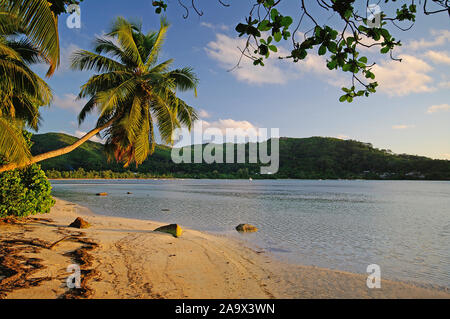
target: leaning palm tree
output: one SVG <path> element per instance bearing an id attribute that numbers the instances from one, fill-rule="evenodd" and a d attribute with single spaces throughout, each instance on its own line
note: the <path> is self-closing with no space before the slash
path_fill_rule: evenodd
<path id="1" fill-rule="evenodd" d="M 95 46 L 95 52 L 79 51 L 74 54 L 72 68 L 82 70 L 95 70 L 103 73 L 93 76 L 82 88 L 78 98 L 88 98 L 89 102 L 85 106 L 78 117 L 80 123 L 85 119 L 86 114 L 96 109 L 100 115 L 96 127 L 108 127 L 105 133 L 107 154 L 128 166 L 132 162 L 141 163 L 154 151 L 155 141 L 154 124 L 156 124 L 163 142 L 168 144 L 172 143 L 172 137 L 174 130 L 184 125 L 190 129 L 197 116 L 194 109 L 176 96 L 176 91 L 196 90 L 198 80 L 190 68 L 186 68 L 169 71 L 169 66 L 173 63 L 172 59 L 157 64 L 158 56 L 165 38 L 168 27 L 167 22 L 163 19 L 158 33 L 152 32 L 144 35 L 140 23 L 131 22 L 119 17 L 114 23 L 111 30 L 105 37 L 96 39 Z"/>
<path id="2" fill-rule="evenodd" d="M 159 32 L 142 33 L 141 24 L 131 22 L 119 17 L 113 24 L 111 30 L 105 36 L 96 39 L 94 52 L 82 50 L 74 53 L 72 60 L 72 68 L 79 70 L 93 70 L 99 73 L 92 77 L 82 87 L 78 98 L 87 98 L 88 102 L 81 111 L 78 118 L 81 124 L 89 113 L 96 110 L 99 114 L 96 127 L 74 144 L 60 149 L 35 156 L 26 164 L 31 164 L 70 152 L 94 136 L 104 131 L 106 141 L 105 148 L 108 155 L 127 166 L 133 162 L 140 165 L 155 149 L 155 125 L 163 142 L 168 144 L 172 143 L 173 133 L 177 129 L 185 125 L 189 130 L 198 117 L 194 109 L 176 95 L 178 91 L 196 90 L 198 80 L 191 68 L 168 70 L 173 60 L 159 62 L 158 57 L 168 29 L 168 23 L 162 18 Z M 22 166 L 13 163 L 0 167 L 1 172 Z"/>

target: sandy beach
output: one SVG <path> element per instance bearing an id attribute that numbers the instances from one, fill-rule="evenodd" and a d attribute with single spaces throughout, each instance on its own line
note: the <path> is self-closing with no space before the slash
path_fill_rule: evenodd
<path id="1" fill-rule="evenodd" d="M 127 299 L 132 298 L 244 298 L 450 298 L 448 289 L 420 287 L 412 284 L 383 280 L 381 289 L 368 289 L 366 285 L 366 275 L 349 273 L 309 266 L 300 266 L 283 263 L 274 259 L 265 252 L 249 248 L 237 240 L 186 229 L 180 239 L 171 235 L 152 231 L 163 224 L 147 221 L 95 215 L 82 207 L 56 198 L 56 204 L 50 214 L 38 216 L 19 223 L 4 223 L 0 225 L 0 298 L 12 299 L 21 298 L 109 298 Z M 82 289 L 66 289 L 67 267 L 74 263 L 82 265 Z M 81 217 L 93 224 L 91 228 L 81 230 L 67 227 L 76 217 Z"/>

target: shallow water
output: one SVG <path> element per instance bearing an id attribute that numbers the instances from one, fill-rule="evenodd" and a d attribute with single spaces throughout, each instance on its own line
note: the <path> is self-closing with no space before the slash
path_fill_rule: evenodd
<path id="1" fill-rule="evenodd" d="M 205 180 L 82 180 L 78 181 L 52 181 L 54 196 L 80 204 L 99 214 L 152 220 L 170 223 L 178 223 L 187 228 L 221 233 L 241 238 L 269 251 L 278 257 L 292 262 L 365 274 L 368 264 L 378 264 L 381 268 L 382 277 L 450 287 L 450 182 L 398 181 L 337 181 L 287 180 L 265 181 Z M 234 229 L 239 223 L 250 223 L 259 227 L 260 231 L 254 234 L 239 235 Z M 109 192 L 109 197 L 96 197 L 97 192 Z"/>

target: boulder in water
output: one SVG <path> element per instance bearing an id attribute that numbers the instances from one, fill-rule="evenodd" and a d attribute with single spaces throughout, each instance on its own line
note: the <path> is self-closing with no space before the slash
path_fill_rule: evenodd
<path id="1" fill-rule="evenodd" d="M 258 228 L 252 225 L 248 224 L 241 224 L 237 226 L 236 229 L 239 232 L 257 232 L 258 230 Z"/>

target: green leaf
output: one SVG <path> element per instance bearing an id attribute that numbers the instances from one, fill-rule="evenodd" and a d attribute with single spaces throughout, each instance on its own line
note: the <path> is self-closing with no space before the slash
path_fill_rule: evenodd
<path id="1" fill-rule="evenodd" d="M 282 36 L 281 32 L 276 32 L 274 35 L 274 40 L 277 42 L 281 41 L 282 37 Z"/>
<path id="2" fill-rule="evenodd" d="M 327 47 L 330 52 L 335 53 L 337 52 L 337 44 L 335 42 L 331 41 L 329 43 L 328 41 Z"/>
<path id="3" fill-rule="evenodd" d="M 279 14 L 278 10 L 274 8 L 271 10 L 270 16 L 271 14 L 271 19 L 273 20 L 277 19 L 276 18 Z"/>
<path id="4" fill-rule="evenodd" d="M 270 22 L 268 20 L 264 20 L 260 22 L 258 28 L 261 31 L 266 32 L 264 31 L 268 31 L 271 29 Z"/>
<path id="5" fill-rule="evenodd" d="M 358 60 L 363 63 L 367 63 L 368 60 L 367 57 L 362 57 Z"/>
<path id="6" fill-rule="evenodd" d="M 320 56 L 325 55 L 326 53 L 326 47 L 325 45 L 321 45 L 319 48 L 318 53 Z"/>
<path id="7" fill-rule="evenodd" d="M 286 16 L 282 18 L 281 25 L 285 27 L 289 27 L 293 22 L 293 20 L 290 16 Z"/>
<path id="8" fill-rule="evenodd" d="M 390 48 L 387 46 L 385 47 L 384 47 L 379 51 L 383 54 L 385 54 L 389 52 Z"/>
<path id="9" fill-rule="evenodd" d="M 327 65 L 328 69 L 332 70 L 335 69 L 336 65 L 337 67 L 337 61 L 335 60 L 330 61 Z"/>
<path id="10" fill-rule="evenodd" d="M 274 45 L 269 45 L 269 49 L 274 52 L 277 52 L 278 51 L 276 46 Z"/>

